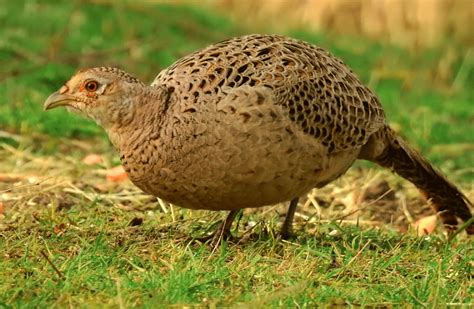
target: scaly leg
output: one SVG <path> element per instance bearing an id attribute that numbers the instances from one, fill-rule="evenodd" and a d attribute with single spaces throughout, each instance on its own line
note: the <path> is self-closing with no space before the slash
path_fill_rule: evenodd
<path id="1" fill-rule="evenodd" d="M 291 200 L 285 219 L 280 232 L 282 239 L 287 239 L 291 236 L 292 232 L 292 227 L 294 216 L 298 203 L 299 198 L 298 197 Z"/>
<path id="2" fill-rule="evenodd" d="M 208 236 L 203 237 L 199 238 L 198 237 L 199 241 L 204 242 L 211 240 L 210 245 L 213 247 L 217 247 L 222 239 L 228 239 L 230 235 L 230 230 L 233 222 L 239 210 L 233 210 L 231 211 L 230 211 L 225 220 L 220 224 L 219 225 L 215 232 Z"/>

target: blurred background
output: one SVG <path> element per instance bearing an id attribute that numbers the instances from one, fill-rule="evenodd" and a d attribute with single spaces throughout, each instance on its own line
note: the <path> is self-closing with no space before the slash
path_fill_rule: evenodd
<path id="1" fill-rule="evenodd" d="M 282 31 L 289 28 L 303 28 L 309 31 L 318 32 L 329 31 L 335 34 L 346 35 L 362 36 L 387 42 L 413 49 L 431 47 L 441 44 L 446 43 L 446 39 L 472 46 L 474 38 L 470 25 L 474 16 L 474 2 L 470 0 L 273 0 L 269 1 L 207 0 L 207 5 L 217 7 L 229 13 L 235 21 L 242 21 L 249 25 L 257 25 L 261 27 L 268 27 Z"/>
<path id="2" fill-rule="evenodd" d="M 93 139 L 106 140 L 105 135 L 95 124 L 59 109 L 44 114 L 42 104 L 47 96 L 58 88 L 79 68 L 95 66 L 118 66 L 148 83 L 164 68 L 188 53 L 229 37 L 251 33 L 277 33 L 305 40 L 322 47 L 344 60 L 381 98 L 389 120 L 394 127 L 444 169 L 458 173 L 472 181 L 472 163 L 474 159 L 474 110 L 473 106 L 474 78 L 474 38 L 472 26 L 474 15 L 474 2 L 470 0 L 283 0 L 255 1 L 243 0 L 167 1 L 144 1 L 78 0 L 74 1 L 32 0 L 14 1 L 0 0 L 0 142 L 16 145 L 25 139 L 42 142 L 36 144 L 39 151 L 54 151 L 57 138 L 88 140 Z"/>

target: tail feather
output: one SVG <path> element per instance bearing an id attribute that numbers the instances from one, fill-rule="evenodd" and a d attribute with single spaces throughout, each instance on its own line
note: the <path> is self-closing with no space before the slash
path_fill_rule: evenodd
<path id="1" fill-rule="evenodd" d="M 391 128 L 387 127 L 380 131 L 381 135 L 376 138 L 379 142 L 381 137 L 385 142 L 383 150 L 375 156 L 372 156 L 371 160 L 382 166 L 390 169 L 411 182 L 429 199 L 434 209 L 438 212 L 445 227 L 449 231 L 453 231 L 456 227 L 458 223 L 457 218 L 467 221 L 472 217 L 471 210 L 472 204 L 462 192 L 442 174 L 437 170 L 417 151 L 411 147 L 398 135 Z M 466 230 L 468 234 L 474 234 L 474 224 L 471 224 Z M 372 146 L 373 149 L 377 148 Z"/>

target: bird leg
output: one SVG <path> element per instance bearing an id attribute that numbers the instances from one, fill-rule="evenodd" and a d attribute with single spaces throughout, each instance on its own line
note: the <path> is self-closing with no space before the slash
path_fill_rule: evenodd
<path id="1" fill-rule="evenodd" d="M 222 239 L 228 239 L 230 235 L 230 230 L 233 222 L 239 210 L 233 210 L 231 211 L 230 211 L 226 218 L 217 229 L 216 234 L 218 236 L 219 240 Z"/>
<path id="2" fill-rule="evenodd" d="M 219 224 L 218 228 L 211 234 L 210 235 L 199 238 L 198 237 L 198 241 L 205 242 L 211 239 L 210 243 L 212 247 L 216 247 L 222 239 L 228 239 L 230 235 L 230 230 L 233 222 L 239 210 L 234 210 L 230 211 L 225 220 Z"/>
<path id="3" fill-rule="evenodd" d="M 298 203 L 299 198 L 298 197 L 291 200 L 284 222 L 281 228 L 280 234 L 282 238 L 283 239 L 289 239 L 292 233 L 292 227 L 294 216 Z"/>

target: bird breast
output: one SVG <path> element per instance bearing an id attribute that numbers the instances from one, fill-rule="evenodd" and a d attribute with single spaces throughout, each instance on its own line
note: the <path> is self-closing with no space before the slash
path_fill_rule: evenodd
<path id="1" fill-rule="evenodd" d="M 171 105 L 161 128 L 156 130 L 156 134 L 137 132 L 131 135 L 130 143 L 121 149 L 123 165 L 136 185 L 146 192 L 183 207 L 198 209 L 227 210 L 248 207 L 258 207 L 284 201 L 303 194 L 320 183 L 325 182 L 349 167 L 331 164 L 331 158 L 324 146 L 315 139 L 301 131 L 295 123 L 290 120 L 278 105 L 272 102 L 273 98 L 271 91 L 264 87 L 241 87 L 237 89 L 228 88 L 223 91 L 223 99 L 213 104 L 199 105 L 191 104 L 187 105 L 179 104 Z"/>

